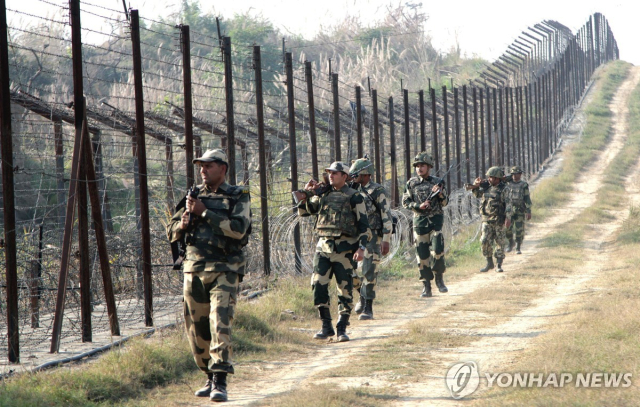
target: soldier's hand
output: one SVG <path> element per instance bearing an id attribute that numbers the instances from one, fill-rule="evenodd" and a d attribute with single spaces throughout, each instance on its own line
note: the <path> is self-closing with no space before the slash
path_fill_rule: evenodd
<path id="1" fill-rule="evenodd" d="M 431 201 L 427 201 L 423 202 L 420 206 L 420 209 L 425 210 L 431 207 L 430 202 Z"/>
<path id="2" fill-rule="evenodd" d="M 480 185 L 481 181 L 482 183 L 482 178 L 478 177 L 474 180 L 473 185 Z"/>
<path id="3" fill-rule="evenodd" d="M 304 189 L 310 191 L 311 191 L 315 190 L 318 184 L 318 183 L 316 180 L 312 179 L 305 185 Z"/>
<path id="4" fill-rule="evenodd" d="M 389 242 L 382 242 L 381 245 L 381 255 L 384 256 L 388 254 L 390 249 L 390 245 Z"/>
<path id="5" fill-rule="evenodd" d="M 353 258 L 353 260 L 358 261 L 358 262 L 363 260 L 364 258 L 364 250 L 360 248 L 354 253 Z"/>
<path id="6" fill-rule="evenodd" d="M 510 218 L 507 218 L 505 221 L 505 226 L 506 228 L 510 228 L 512 223 Z"/>
<path id="7" fill-rule="evenodd" d="M 199 217 L 206 208 L 204 204 L 201 201 L 190 196 L 187 196 L 186 208 L 186 212 L 187 211 L 191 213 Z"/>
<path id="8" fill-rule="evenodd" d="M 190 218 L 189 220 L 189 218 L 190 216 L 188 211 L 186 211 L 181 215 L 180 229 L 185 230 L 188 228 Z"/>
<path id="9" fill-rule="evenodd" d="M 525 219 L 527 220 L 531 220 L 531 213 L 526 213 L 525 215 Z"/>

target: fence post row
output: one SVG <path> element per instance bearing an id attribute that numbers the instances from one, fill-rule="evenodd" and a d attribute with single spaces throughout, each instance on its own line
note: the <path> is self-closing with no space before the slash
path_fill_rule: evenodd
<path id="1" fill-rule="evenodd" d="M 464 170 L 466 183 L 472 181 L 471 155 L 473 150 L 476 175 L 484 174 L 488 165 L 519 165 L 529 174 L 535 173 L 558 146 L 559 138 L 595 69 L 603 63 L 618 57 L 617 44 L 606 19 L 596 12 L 571 40 L 555 22 L 543 22 L 526 31 L 481 76 L 485 81 L 462 86 L 462 103 L 459 99 L 459 88 L 451 85 L 453 112 L 449 111 L 449 90 L 443 85 L 440 100 L 429 82 L 431 146 L 427 141 L 424 90 L 418 90 L 420 144 L 414 138 L 414 149 L 430 150 L 435 160 L 435 173 L 439 173 L 441 159 L 448 169 L 453 161 L 457 165 L 456 180 L 458 188 L 462 186 Z M 79 0 L 70 0 L 74 83 L 75 135 L 66 212 L 57 211 L 58 222 L 64 225 L 58 292 L 52 332 L 51 352 L 58 351 L 61 332 L 76 204 L 78 212 L 80 263 L 82 341 L 92 341 L 88 209 L 90 201 L 112 334 L 120 335 L 108 261 L 103 218 L 109 223 L 106 189 L 102 183 L 104 209 L 100 203 L 99 181 L 103 183 L 99 135 L 92 142 L 87 121 L 87 109 L 83 98 Z M 19 361 L 18 301 L 12 140 L 6 15 L 5 0 L 0 0 L 2 8 L 0 16 L 0 113 L 7 304 L 8 357 L 10 362 Z M 131 31 L 135 101 L 135 124 L 128 122 L 133 143 L 137 210 L 141 240 L 141 293 L 144 298 L 145 325 L 153 326 L 153 309 L 150 228 L 139 15 L 137 10 L 131 10 Z M 267 155 L 271 149 L 265 130 L 264 103 L 260 46 L 253 46 L 253 61 L 255 70 L 257 134 L 259 153 L 260 200 L 265 276 L 271 273 L 269 227 L 269 192 Z M 383 135 L 384 120 L 388 119 L 391 174 L 391 197 L 394 207 L 400 204 L 394 102 L 389 96 L 387 117 L 380 122 L 377 89 L 371 89 L 372 109 L 368 149 L 373 149 L 377 181 L 383 183 L 386 178 Z M 231 37 L 222 37 L 221 44 L 224 63 L 226 130 L 206 130 L 221 136 L 229 161 L 228 182 L 236 184 L 236 143 L 242 148 L 244 183 L 248 182 L 247 144 L 235 138 L 235 131 Z M 180 25 L 184 94 L 184 129 L 187 187 L 193 185 L 197 179 L 192 162 L 194 155 L 202 155 L 202 139 L 193 135 L 193 126 L 202 127 L 193 116 L 193 103 L 189 25 Z M 299 188 L 292 53 L 286 52 L 285 56 L 291 191 Z M 334 129 L 319 127 L 330 134 L 331 161 L 341 161 L 341 117 L 338 73 L 330 72 Z M 318 180 L 319 170 L 312 64 L 305 61 L 312 174 Z M 416 137 L 416 117 L 411 115 L 407 89 L 403 89 L 403 126 L 405 179 L 412 176 L 411 123 Z M 64 161 L 62 119 L 54 120 L 57 186 L 59 190 L 64 188 Z M 31 323 L 35 328 L 39 323 L 39 263 L 31 262 L 29 268 L 32 317 Z M 355 86 L 355 112 L 358 159 L 364 155 L 364 124 L 361 87 Z M 167 168 L 167 207 L 173 207 L 173 142 L 164 137 Z M 299 224 L 293 232 L 296 272 L 302 272 L 300 230 Z M 66 196 L 58 191 L 58 202 L 63 203 Z M 445 182 L 452 187 L 450 172 Z"/>

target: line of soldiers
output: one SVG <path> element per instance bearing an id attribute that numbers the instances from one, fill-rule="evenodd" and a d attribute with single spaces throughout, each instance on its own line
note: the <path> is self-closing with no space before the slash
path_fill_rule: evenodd
<path id="1" fill-rule="evenodd" d="M 194 188 L 179 205 L 166 230 L 174 252 L 175 268 L 184 270 L 184 316 L 188 340 L 197 366 L 208 376 L 205 386 L 194 393 L 197 397 L 209 397 L 211 401 L 227 401 L 227 375 L 235 373 L 231 361 L 231 331 L 239 285 L 245 272 L 246 259 L 243 251 L 251 231 L 250 193 L 248 187 L 228 185 L 225 180 L 229 164 L 223 150 L 207 150 L 203 156 L 192 161 L 199 166 L 203 183 Z M 394 225 L 387 193 L 383 186 L 370 180 L 375 170 L 366 156 L 353 162 L 351 167 L 341 162 L 335 162 L 325 169 L 326 182 L 309 181 L 302 190 L 294 192 L 299 216 L 315 216 L 315 227 L 318 237 L 313 263 L 312 283 L 314 303 L 323 325 L 314 339 L 326 339 L 336 336 L 338 342 L 350 341 L 346 331 L 354 303 L 354 290 L 360 294 L 355 308 L 360 320 L 373 320 L 373 305 L 380 259 L 389 252 Z M 442 230 L 448 197 L 443 179 L 429 175 L 435 163 L 430 155 L 423 152 L 414 157 L 413 165 L 417 174 L 406 182 L 402 199 L 402 206 L 413 211 L 413 234 L 420 277 L 423 287 L 421 297 L 432 297 L 431 279 L 442 294 L 448 292 L 443 276 L 446 270 Z M 492 240 L 496 243 L 495 257 L 500 271 L 504 257 L 505 228 L 515 227 L 516 251 L 520 253 L 524 229 L 524 219 L 530 219 L 531 203 L 527 184 L 520 179 L 522 172 L 518 167 L 512 168 L 512 182 L 506 186 L 501 168 L 493 167 L 487 172 L 488 182 L 478 178 L 470 188 L 476 197 L 482 197 L 481 211 L 483 222 L 482 248 L 488 263 L 483 272 L 494 267 L 492 260 Z M 333 277 L 336 281 L 339 309 L 339 318 L 334 331 L 330 310 L 329 283 Z M 362 261 L 362 281 L 356 272 L 358 261 Z M 513 246 L 513 233 L 508 250 Z"/>

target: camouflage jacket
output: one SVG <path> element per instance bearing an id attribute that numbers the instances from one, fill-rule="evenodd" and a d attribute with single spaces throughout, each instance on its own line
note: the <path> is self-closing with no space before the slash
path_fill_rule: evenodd
<path id="1" fill-rule="evenodd" d="M 485 189 L 481 187 L 473 190 L 472 193 L 477 198 L 481 198 L 480 212 L 483 222 L 494 224 L 503 224 L 506 216 L 511 217 L 510 208 L 507 208 L 506 201 L 506 195 L 505 191 L 506 185 L 504 182 L 500 182 L 497 186 L 490 186 Z"/>
<path id="2" fill-rule="evenodd" d="M 363 196 L 369 223 L 372 232 L 382 236 L 382 241 L 390 244 L 393 227 L 390 211 L 390 205 L 385 188 L 379 184 L 371 181 L 364 186 L 358 184 L 357 189 Z"/>
<path id="3" fill-rule="evenodd" d="M 187 245 L 184 267 L 185 272 L 203 271 L 206 262 L 219 262 L 238 263 L 245 260 L 241 242 L 248 230 L 251 222 L 249 188 L 242 186 L 232 186 L 225 182 L 218 187 L 217 191 L 212 191 L 208 185 L 199 185 L 200 191 L 198 198 L 208 208 L 198 217 L 194 220 L 195 224 L 192 230 L 193 244 Z M 184 209 L 180 209 L 171 219 L 167 227 L 167 236 L 171 242 L 177 241 L 183 236 L 184 232 L 180 227 L 181 219 Z"/>
<path id="4" fill-rule="evenodd" d="M 326 202 L 330 200 L 329 195 L 341 192 L 341 193 L 349 195 L 349 202 L 355 222 L 355 233 L 352 237 L 345 234 L 339 236 L 327 237 L 320 237 L 316 247 L 316 252 L 329 253 L 339 253 L 351 251 L 354 252 L 361 246 L 366 246 L 371 238 L 366 208 L 362 195 L 357 193 L 346 184 L 338 192 L 334 189 L 320 196 L 314 196 L 298 204 L 298 212 L 300 216 L 309 216 L 324 217 L 326 220 L 331 218 L 328 213 L 330 209 Z"/>
<path id="5" fill-rule="evenodd" d="M 447 206 L 448 202 L 448 194 L 444 187 L 442 193 L 442 198 L 438 195 L 432 201 L 429 209 L 420 209 L 421 204 L 425 201 L 431 193 L 433 186 L 440 182 L 440 179 L 432 176 L 424 177 L 416 176 L 407 181 L 402 198 L 402 204 L 404 208 L 412 210 L 414 215 L 413 224 L 414 229 L 428 228 L 432 222 L 431 218 L 437 215 L 443 215 L 443 207 Z"/>
<path id="6" fill-rule="evenodd" d="M 506 204 L 510 213 L 514 214 L 524 214 L 531 213 L 532 202 L 530 196 L 529 186 L 527 182 L 521 179 L 519 182 L 507 182 L 506 187 Z"/>

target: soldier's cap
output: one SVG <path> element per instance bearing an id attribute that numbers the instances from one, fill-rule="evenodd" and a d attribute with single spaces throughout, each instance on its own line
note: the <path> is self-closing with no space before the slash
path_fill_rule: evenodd
<path id="1" fill-rule="evenodd" d="M 346 164 L 342 162 L 336 161 L 331 164 L 328 168 L 325 168 L 325 171 L 333 171 L 342 172 L 346 174 L 348 174 L 349 170 L 349 166 Z"/>
<path id="2" fill-rule="evenodd" d="M 192 160 L 193 164 L 201 162 L 218 162 L 226 164 L 228 166 L 228 162 L 226 154 L 223 150 L 217 149 L 211 149 L 213 150 L 208 150 L 204 153 L 202 157 L 196 158 Z"/>
<path id="3" fill-rule="evenodd" d="M 518 166 L 514 166 L 510 169 L 510 173 L 513 174 L 523 173 L 522 169 Z"/>

